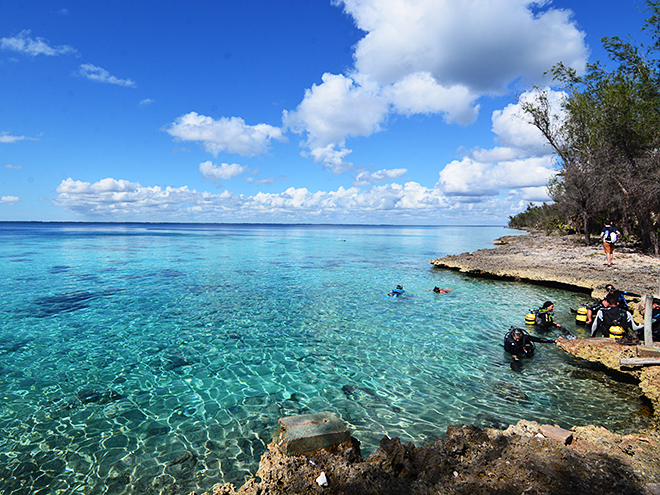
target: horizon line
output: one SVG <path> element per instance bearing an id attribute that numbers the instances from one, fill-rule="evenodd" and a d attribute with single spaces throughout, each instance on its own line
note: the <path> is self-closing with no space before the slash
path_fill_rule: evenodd
<path id="1" fill-rule="evenodd" d="M 239 223 L 231 222 L 195 222 L 141 221 L 59 221 L 23 220 L 0 220 L 0 224 L 63 224 L 112 224 L 162 225 L 216 225 L 237 226 L 241 225 L 256 226 L 334 226 L 357 227 L 496 227 L 511 228 L 507 225 L 477 224 L 445 224 L 441 225 L 419 224 L 408 225 L 396 224 L 361 224 L 339 223 L 335 224 L 331 223 L 291 223 L 269 222 L 243 222 Z"/>

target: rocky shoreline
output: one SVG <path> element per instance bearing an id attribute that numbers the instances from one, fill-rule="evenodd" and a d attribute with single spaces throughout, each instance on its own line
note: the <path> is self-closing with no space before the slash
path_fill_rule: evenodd
<path id="1" fill-rule="evenodd" d="M 471 275 L 522 281 L 564 288 L 577 291 L 589 292 L 595 298 L 601 297 L 605 292 L 604 288 L 609 282 L 615 286 L 637 294 L 659 294 L 660 258 L 653 257 L 636 252 L 633 247 L 624 243 L 618 243 L 615 250 L 613 267 L 606 267 L 602 243 L 594 238 L 592 246 L 584 246 L 583 236 L 550 236 L 537 232 L 530 232 L 524 235 L 506 236 L 494 240 L 495 248 L 447 256 L 429 262 L 436 267 L 455 270 Z"/>
<path id="2" fill-rule="evenodd" d="M 593 425 L 573 426 L 569 440 L 547 436 L 547 427 L 533 422 L 521 421 L 503 431 L 472 426 L 448 427 L 445 438 L 423 446 L 403 445 L 396 439 L 383 438 L 379 450 L 363 460 L 354 441 L 308 455 L 286 456 L 273 441 L 262 458 L 257 476 L 237 490 L 229 484 L 214 486 L 213 495 L 356 494 L 414 494 L 419 495 L 462 494 L 528 494 L 560 495 L 569 494 L 660 495 L 660 366 L 623 366 L 620 358 L 632 356 L 636 348 L 617 344 L 609 339 L 558 339 L 557 346 L 578 358 L 599 363 L 635 381 L 653 406 L 650 429 L 627 435 L 619 435 Z M 659 295 L 660 259 L 636 253 L 629 245 L 617 246 L 613 268 L 605 266 L 601 243 L 586 248 L 578 237 L 554 237 L 532 232 L 522 236 L 506 236 L 495 241 L 496 247 L 429 261 L 438 269 L 449 269 L 476 276 L 524 281 L 587 292 L 597 299 L 605 294 L 605 285 L 609 283 L 633 293 Z M 322 486 L 318 483 L 319 472 L 323 472 L 328 483 Z"/>

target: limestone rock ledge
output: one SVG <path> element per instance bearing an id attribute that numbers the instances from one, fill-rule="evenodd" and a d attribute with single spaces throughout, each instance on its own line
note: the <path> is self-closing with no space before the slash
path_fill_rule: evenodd
<path id="1" fill-rule="evenodd" d="M 625 245 L 617 245 L 614 257 L 614 264 L 611 268 L 604 265 L 605 261 L 602 244 L 595 240 L 593 246 L 584 246 L 583 239 L 578 236 L 548 236 L 538 232 L 531 232 L 523 235 L 501 237 L 494 241 L 496 247 L 429 260 L 434 267 L 455 270 L 472 275 L 515 280 L 537 283 L 592 293 L 592 297 L 599 297 L 604 294 L 604 285 L 611 283 L 618 288 L 639 294 L 656 294 L 658 290 L 658 278 L 660 274 L 660 259 L 635 252 Z"/>
<path id="2" fill-rule="evenodd" d="M 651 401 L 654 411 L 653 426 L 656 430 L 660 430 L 660 365 L 648 366 L 625 366 L 620 364 L 621 358 L 630 358 L 635 357 L 635 347 L 616 344 L 613 339 L 601 338 L 593 338 L 570 340 L 559 338 L 556 345 L 563 350 L 579 358 L 592 362 L 600 363 L 612 370 L 632 376 L 639 381 L 639 386 L 646 397 Z"/>
<path id="3" fill-rule="evenodd" d="M 573 494 L 636 495 L 660 493 L 660 434 L 652 432 L 646 434 L 619 436 L 605 429 L 592 426 L 573 428 L 573 440 L 569 445 L 541 436 L 541 426 L 533 422 L 522 421 L 506 430 L 481 429 L 474 426 L 448 427 L 445 438 L 420 447 L 410 444 L 404 445 L 397 439 L 383 438 L 379 449 L 366 460 L 362 460 L 357 449 L 345 444 L 337 449 L 319 451 L 309 456 L 285 456 L 273 442 L 262 457 L 257 477 L 249 481 L 237 491 L 229 484 L 214 487 L 212 495 L 269 495 L 326 494 L 361 495 L 365 494 L 420 495 L 474 495 L 531 494 L 558 495 Z M 327 477 L 327 486 L 320 486 L 316 481 L 321 471 Z"/>

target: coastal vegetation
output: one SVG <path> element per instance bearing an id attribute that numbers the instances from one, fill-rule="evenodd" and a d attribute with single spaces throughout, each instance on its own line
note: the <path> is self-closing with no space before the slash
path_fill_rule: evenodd
<path id="1" fill-rule="evenodd" d="M 660 255 L 660 59 L 660 1 L 647 0 L 647 10 L 650 14 L 642 29 L 650 40 L 649 46 L 615 37 L 602 38 L 603 45 L 615 66 L 611 69 L 599 62 L 588 64 L 584 75 L 579 75 L 574 69 L 559 63 L 550 70 L 555 80 L 562 86 L 563 96 L 559 109 L 551 103 L 550 89 L 534 87 L 533 98 L 519 101 L 529 122 L 537 128 L 554 151 L 559 171 L 547 187 L 554 203 L 540 206 L 529 205 L 526 211 L 510 218 L 509 226 L 581 232 L 588 246 L 591 232 L 598 232 L 605 222 L 613 222 L 625 236 L 635 239 L 642 250 Z"/>

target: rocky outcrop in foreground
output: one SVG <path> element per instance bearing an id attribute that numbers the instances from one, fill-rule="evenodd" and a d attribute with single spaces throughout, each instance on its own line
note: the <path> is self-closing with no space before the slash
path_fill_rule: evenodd
<path id="1" fill-rule="evenodd" d="M 482 494 L 486 495 L 523 494 L 563 495 L 567 494 L 660 495 L 660 436 L 657 413 L 660 409 L 660 366 L 630 366 L 621 364 L 621 359 L 635 356 L 637 347 L 618 344 L 612 339 L 584 339 L 570 340 L 559 338 L 556 344 L 567 352 L 585 360 L 601 363 L 612 370 L 635 378 L 656 412 L 652 429 L 629 435 L 619 435 L 594 425 L 573 427 L 570 432 L 533 422 L 523 421 L 502 431 L 488 428 L 483 430 L 473 426 L 447 427 L 446 438 L 418 447 L 412 444 L 402 445 L 398 439 L 383 438 L 379 449 L 364 461 L 354 440 L 306 455 L 287 456 L 278 447 L 282 442 L 272 442 L 261 460 L 257 476 L 237 491 L 229 484 L 215 487 L 212 495 L 372 494 L 455 495 Z M 318 482 L 322 473 L 325 484 Z"/>
<path id="2" fill-rule="evenodd" d="M 594 426 L 574 428 L 572 442 L 568 445 L 541 435 L 541 427 L 536 423 L 522 421 L 504 431 L 489 429 L 482 430 L 474 426 L 448 427 L 445 438 L 423 446 L 402 445 L 398 439 L 383 438 L 379 450 L 364 461 L 358 451 L 348 443 L 331 450 L 321 450 L 310 456 L 285 456 L 272 442 L 262 458 L 257 476 L 237 491 L 230 485 L 215 486 L 213 495 L 285 495 L 304 494 L 363 495 L 367 494 L 416 495 L 484 495 L 525 494 L 564 495 L 569 494 L 636 495 L 660 493 L 660 436 L 656 433 L 620 436 Z M 321 487 L 317 481 L 322 471 L 328 484 Z"/>
<path id="3" fill-rule="evenodd" d="M 535 231 L 524 235 L 503 237 L 495 240 L 496 248 L 447 256 L 429 261 L 436 267 L 456 270 L 471 275 L 516 280 L 555 286 L 591 293 L 594 298 L 604 295 L 604 288 L 609 282 L 618 288 L 639 294 L 659 294 L 660 258 L 637 253 L 625 244 L 616 244 L 613 267 L 605 267 L 605 259 L 601 242 L 594 241 L 593 246 L 584 246 L 582 237 L 574 236 L 547 236 Z"/>

